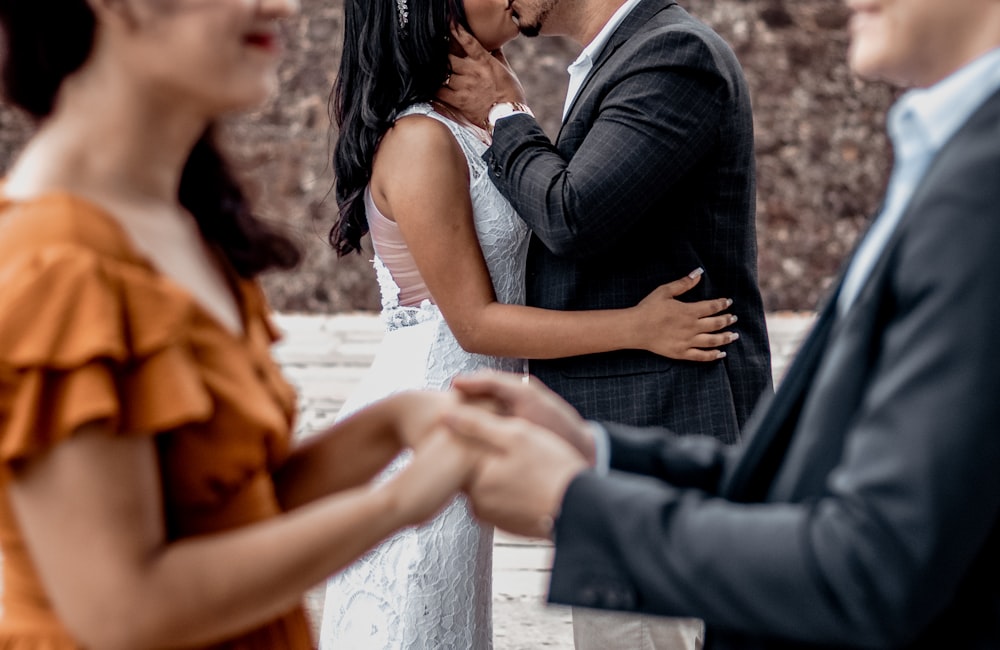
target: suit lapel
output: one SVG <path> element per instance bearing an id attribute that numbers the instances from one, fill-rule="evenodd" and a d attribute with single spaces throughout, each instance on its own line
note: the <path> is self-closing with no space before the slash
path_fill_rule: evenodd
<path id="1" fill-rule="evenodd" d="M 617 28 L 598 56 L 570 106 L 562 125 L 566 124 L 572 119 L 576 106 L 599 70 L 622 45 L 656 14 L 665 9 L 677 4 L 674 0 L 641 0 Z M 561 125 L 559 134 L 561 137 L 562 129 Z"/>
<path id="2" fill-rule="evenodd" d="M 722 481 L 722 494 L 741 501 L 751 501 L 751 495 L 766 489 L 766 485 L 750 486 L 753 476 L 773 476 L 786 449 L 812 380 L 834 331 L 842 320 L 837 318 L 837 305 L 844 278 L 856 252 L 884 207 L 884 200 L 855 242 L 852 250 L 846 257 L 840 268 L 833 288 L 818 308 L 817 320 L 795 355 L 774 395 L 760 402 L 746 426 L 747 442 L 739 461 Z"/>
<path id="3" fill-rule="evenodd" d="M 822 358 L 836 320 L 837 302 L 844 275 L 842 270 L 835 289 L 828 298 L 808 336 L 799 349 L 774 395 L 759 405 L 747 426 L 748 440 L 731 472 L 722 479 L 721 494 L 735 501 L 753 501 L 762 498 L 768 485 L 754 485 L 753 477 L 772 479 L 794 431 L 798 413 L 808 392 L 811 380 Z"/>
<path id="4" fill-rule="evenodd" d="M 834 288 L 819 311 L 816 322 L 795 356 L 776 392 L 769 401 L 764 401 L 758 406 L 746 428 L 748 439 L 746 445 L 732 471 L 722 480 L 722 493 L 733 500 L 747 502 L 759 501 L 765 497 L 771 481 L 777 473 L 797 424 L 799 413 L 806 400 L 814 378 L 830 341 L 849 318 L 853 309 L 876 282 L 871 280 L 884 272 L 887 255 L 881 256 L 847 314 L 838 318 L 838 302 L 844 279 L 856 253 L 884 206 L 884 202 L 858 238 L 850 255 L 842 265 Z M 886 252 L 894 245 L 899 235 L 899 226 L 886 245 Z"/>
<path id="5" fill-rule="evenodd" d="M 722 480 L 722 494 L 736 501 L 750 502 L 764 499 L 772 481 L 779 469 L 798 422 L 798 415 L 808 394 L 815 374 L 831 339 L 857 316 L 857 310 L 870 307 L 877 298 L 871 295 L 883 285 L 885 275 L 889 272 L 892 252 L 904 235 L 907 224 L 917 212 L 929 193 L 938 191 L 934 177 L 941 165 L 947 164 L 953 150 L 964 148 L 963 140 L 976 134 L 983 123 L 994 124 L 1000 117 L 1000 90 L 989 99 L 944 146 L 931 163 L 921 183 L 853 303 L 843 317 L 837 318 L 837 304 L 841 286 L 854 253 L 842 267 L 836 288 L 822 309 L 814 327 L 796 355 L 778 390 L 770 401 L 759 406 L 747 427 L 748 440 L 731 472 Z M 863 235 L 855 244 L 855 253 L 862 240 Z"/>

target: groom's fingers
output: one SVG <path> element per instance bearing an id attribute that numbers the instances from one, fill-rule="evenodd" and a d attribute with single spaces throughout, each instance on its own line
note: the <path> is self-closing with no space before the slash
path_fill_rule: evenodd
<path id="1" fill-rule="evenodd" d="M 489 56 L 489 52 L 483 47 L 479 41 L 465 30 L 461 25 L 455 24 L 452 29 L 452 35 L 465 52 L 467 56 L 474 59 L 478 59 L 485 56 Z"/>
<path id="2" fill-rule="evenodd" d="M 480 64 L 475 63 L 471 57 L 463 57 L 452 54 L 449 57 L 449 64 L 452 76 L 452 82 L 457 77 L 467 76 L 472 75 L 478 69 Z"/>
<path id="3" fill-rule="evenodd" d="M 478 78 L 475 73 L 474 69 L 470 69 L 467 59 L 453 54 L 449 58 L 450 73 L 447 78 L 448 84 L 439 89 L 441 98 L 448 102 L 455 103 L 453 97 L 471 92 L 477 92 L 476 81 Z"/>

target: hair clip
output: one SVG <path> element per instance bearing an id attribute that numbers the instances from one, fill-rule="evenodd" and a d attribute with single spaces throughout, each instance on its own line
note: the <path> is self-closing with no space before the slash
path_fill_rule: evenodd
<path id="1" fill-rule="evenodd" d="M 405 30 L 408 24 L 409 19 L 408 0 L 396 0 L 398 19 L 400 30 Z"/>

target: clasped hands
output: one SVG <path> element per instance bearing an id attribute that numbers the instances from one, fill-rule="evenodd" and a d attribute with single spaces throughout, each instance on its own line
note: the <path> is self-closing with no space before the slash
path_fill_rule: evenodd
<path id="1" fill-rule="evenodd" d="M 537 380 L 525 383 L 519 375 L 496 373 L 480 373 L 455 379 L 451 390 L 441 394 L 417 394 L 431 406 L 430 417 L 421 415 L 423 408 L 417 408 L 409 426 L 402 427 L 403 442 L 414 449 L 415 462 L 422 459 L 438 481 L 450 473 L 470 499 L 475 515 L 483 521 L 515 534 L 531 537 L 549 537 L 566 490 L 577 474 L 593 465 L 595 453 L 589 426 L 572 407 Z"/>

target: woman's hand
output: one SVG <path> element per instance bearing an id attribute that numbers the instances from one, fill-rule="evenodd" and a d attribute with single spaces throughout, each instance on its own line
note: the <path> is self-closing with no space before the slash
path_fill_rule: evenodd
<path id="1" fill-rule="evenodd" d="M 637 348 L 644 349 L 669 358 L 693 361 L 712 361 L 725 357 L 726 353 L 717 349 L 738 339 L 738 333 L 720 331 L 736 322 L 736 315 L 722 313 L 732 305 L 731 299 L 721 298 L 690 303 L 678 301 L 676 297 L 686 293 L 699 283 L 703 272 L 700 268 L 683 278 L 656 288 L 634 308 Z"/>
<path id="2" fill-rule="evenodd" d="M 522 419 L 552 431 L 572 445 L 592 466 L 596 455 L 593 437 L 588 425 L 575 408 L 533 376 L 528 382 L 521 375 L 482 371 L 474 374 L 455 377 L 452 387 L 463 396 L 465 403 L 472 406 L 480 406 L 484 403 L 489 403 L 494 414 Z"/>
<path id="3" fill-rule="evenodd" d="M 441 426 L 445 414 L 465 402 L 495 412 L 500 410 L 500 405 L 489 396 L 471 399 L 462 396 L 452 391 L 415 390 L 400 393 L 389 398 L 393 403 L 391 407 L 393 424 L 399 444 L 404 447 L 416 448 L 422 446 Z"/>
<path id="4" fill-rule="evenodd" d="M 310 437 L 296 448 L 294 452 L 274 474 L 277 493 L 284 508 L 290 510 L 330 494 L 367 483 L 404 449 L 419 446 L 441 422 L 444 412 L 457 405 L 458 397 L 447 391 L 406 391 L 389 396 L 351 414 L 322 433 Z"/>
<path id="5" fill-rule="evenodd" d="M 486 449 L 467 489 L 476 516 L 509 532 L 530 537 L 551 538 L 555 521 L 568 486 L 577 475 L 589 467 L 586 458 L 562 437 L 523 418 L 498 416 L 477 408 L 465 407 L 449 414 L 448 426 L 466 441 L 478 443 Z"/>
<path id="6" fill-rule="evenodd" d="M 440 425 L 427 435 L 422 443 L 415 448 L 411 462 L 383 487 L 390 491 L 391 507 L 407 525 L 420 525 L 435 516 L 451 499 L 469 483 L 483 452 L 482 446 L 473 441 L 464 441 Z"/>
<path id="7" fill-rule="evenodd" d="M 450 391 L 413 390 L 400 393 L 387 398 L 391 411 L 391 423 L 400 446 L 416 448 L 421 446 L 441 424 L 444 413 L 458 405 L 458 397 Z"/>

